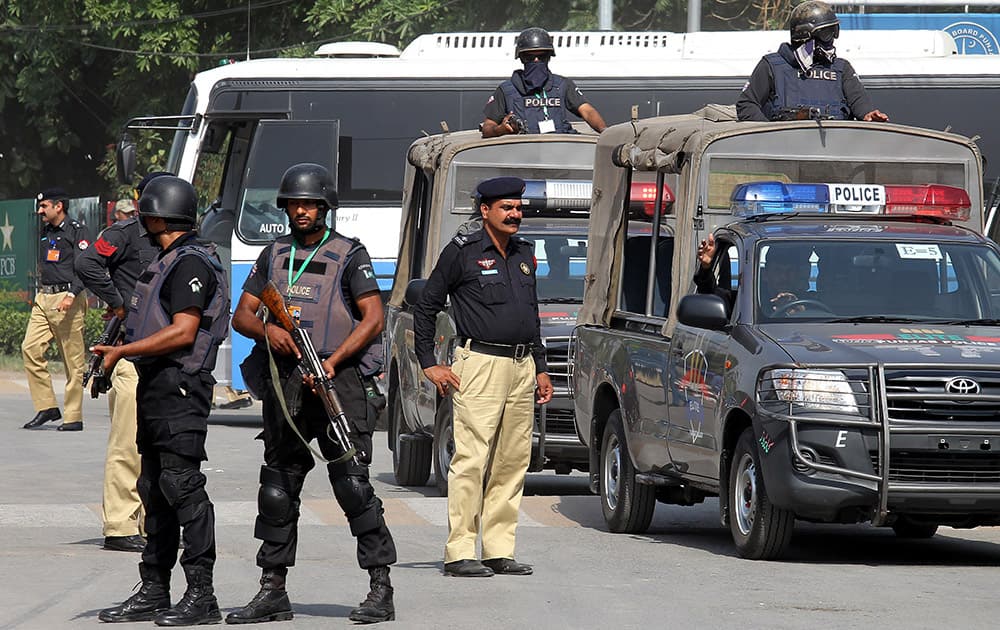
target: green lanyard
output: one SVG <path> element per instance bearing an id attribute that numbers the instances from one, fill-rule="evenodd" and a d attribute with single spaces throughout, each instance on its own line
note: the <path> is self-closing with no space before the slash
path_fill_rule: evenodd
<path id="1" fill-rule="evenodd" d="M 304 260 L 297 273 L 293 274 L 296 249 L 294 239 L 292 243 L 289 263 L 287 296 L 290 300 L 290 294 L 292 286 L 297 282 L 319 249 L 328 238 L 331 230 L 327 229 L 322 239 Z"/>
<path id="2" fill-rule="evenodd" d="M 543 112 L 546 120 L 550 119 L 547 106 L 547 96 L 544 88 L 541 92 Z M 538 94 L 536 92 L 536 97 Z"/>

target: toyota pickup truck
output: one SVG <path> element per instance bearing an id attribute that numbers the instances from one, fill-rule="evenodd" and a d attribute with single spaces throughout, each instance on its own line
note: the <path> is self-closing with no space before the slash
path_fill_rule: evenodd
<path id="1" fill-rule="evenodd" d="M 948 133 L 889 124 L 838 121 L 736 122 L 731 108 L 710 106 L 692 115 L 662 117 L 611 127 L 601 137 L 596 150 L 585 296 L 571 344 L 571 383 L 577 429 L 589 449 L 591 490 L 599 494 L 606 523 L 614 532 L 641 532 L 648 528 L 656 502 L 690 506 L 717 495 L 722 526 L 729 528 L 739 555 L 752 559 L 777 559 L 790 547 L 795 520 L 889 526 L 901 537 L 931 538 L 939 526 L 968 527 L 1000 524 L 1000 250 L 983 235 L 982 159 L 973 140 Z M 625 208 L 631 179 L 643 173 L 676 178 L 676 201 L 661 221 L 670 226 L 672 257 L 666 262 L 654 256 L 662 237 L 637 252 L 630 247 Z M 636 255 L 651 262 L 642 279 L 671 286 L 668 296 L 630 302 L 625 294 Z M 714 240 L 707 267 L 698 260 L 699 244 Z"/>

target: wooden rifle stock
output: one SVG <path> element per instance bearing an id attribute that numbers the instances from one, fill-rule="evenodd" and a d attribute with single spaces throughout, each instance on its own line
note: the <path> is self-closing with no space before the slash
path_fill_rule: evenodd
<path id="1" fill-rule="evenodd" d="M 322 401 L 330 423 L 328 433 L 333 441 L 337 443 L 344 455 L 336 461 L 349 459 L 358 464 L 356 452 L 349 438 L 350 430 L 345 413 L 333 386 L 332 380 L 328 378 L 318 355 L 307 332 L 299 327 L 290 315 L 283 298 L 277 288 L 272 282 L 268 282 L 259 298 L 277 325 L 289 332 L 301 356 L 299 368 L 303 375 L 312 378 L 314 391 Z"/>

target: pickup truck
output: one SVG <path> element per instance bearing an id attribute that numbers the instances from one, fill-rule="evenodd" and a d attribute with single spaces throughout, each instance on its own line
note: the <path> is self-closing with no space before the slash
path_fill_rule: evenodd
<path id="1" fill-rule="evenodd" d="M 599 494 L 607 526 L 614 532 L 641 532 L 648 528 L 656 501 L 688 506 L 718 495 L 721 525 L 728 528 L 742 558 L 776 559 L 788 550 L 795 520 L 887 526 L 903 537 L 930 538 L 940 525 L 971 527 L 1000 524 L 1000 252 L 983 233 L 982 159 L 973 140 L 948 133 L 889 124 L 838 121 L 736 122 L 731 108 L 711 106 L 694 114 L 650 119 L 612 127 L 601 136 L 596 153 L 585 296 L 571 344 L 571 384 L 577 428 L 589 448 L 591 490 Z M 671 227 L 670 260 L 654 257 L 664 238 L 655 238 L 638 254 L 630 247 L 624 207 L 632 177 L 651 172 L 676 179 L 672 211 L 653 219 Z M 670 284 L 669 296 L 636 302 L 625 295 L 636 256 L 649 261 L 647 286 Z M 706 267 L 698 261 L 699 244 L 714 238 L 714 254 Z"/>

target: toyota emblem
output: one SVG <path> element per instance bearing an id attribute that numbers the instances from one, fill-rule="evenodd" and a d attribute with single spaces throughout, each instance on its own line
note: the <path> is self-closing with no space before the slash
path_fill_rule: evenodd
<path id="1" fill-rule="evenodd" d="M 963 395 L 972 394 L 978 394 L 980 391 L 980 385 L 975 381 L 966 377 L 955 377 L 946 382 L 945 389 L 948 393 Z"/>

